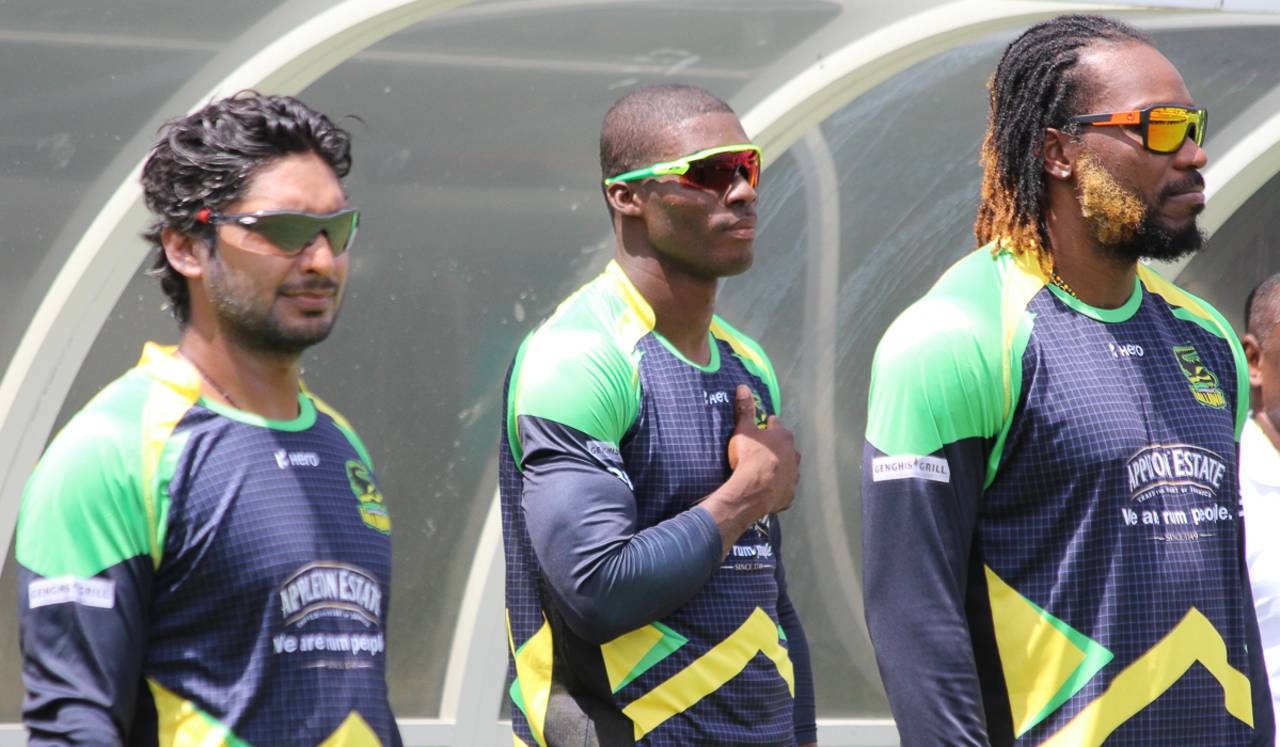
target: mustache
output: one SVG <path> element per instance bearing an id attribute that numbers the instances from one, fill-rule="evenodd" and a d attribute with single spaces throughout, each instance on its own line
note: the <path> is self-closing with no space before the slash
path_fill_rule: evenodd
<path id="1" fill-rule="evenodd" d="M 324 292 L 336 292 L 339 286 L 337 282 L 330 278 L 312 278 L 299 283 L 287 284 L 279 287 L 278 292 L 282 294 L 297 293 Z"/>
<path id="2" fill-rule="evenodd" d="M 1193 171 L 1184 179 L 1167 186 L 1161 191 L 1160 198 L 1163 199 L 1190 192 L 1199 191 L 1203 191 L 1205 187 L 1205 182 L 1203 176 L 1197 171 Z"/>

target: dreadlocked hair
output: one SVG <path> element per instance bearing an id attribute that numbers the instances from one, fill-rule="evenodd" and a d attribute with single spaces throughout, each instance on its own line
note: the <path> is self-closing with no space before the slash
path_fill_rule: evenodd
<path id="1" fill-rule="evenodd" d="M 1053 269 L 1044 217 L 1047 191 L 1043 169 L 1044 128 L 1051 127 L 1065 129 L 1068 118 L 1077 114 L 1091 92 L 1091 82 L 1077 70 L 1081 49 L 1100 42 L 1153 44 L 1151 40 L 1133 27 L 1113 19 L 1088 15 L 1064 15 L 1032 26 L 1007 47 L 990 82 L 990 112 L 980 160 L 984 170 L 980 203 L 974 230 L 979 246 L 994 242 L 993 251 L 1005 248 L 1018 257 L 1029 255 L 1048 276 Z"/>

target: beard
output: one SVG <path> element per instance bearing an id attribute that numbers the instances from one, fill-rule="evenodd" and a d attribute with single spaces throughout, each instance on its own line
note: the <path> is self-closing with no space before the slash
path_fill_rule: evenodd
<path id="1" fill-rule="evenodd" d="M 1203 180 L 1197 172 L 1163 189 L 1153 202 L 1144 201 L 1136 189 L 1119 181 L 1092 152 L 1083 151 L 1078 162 L 1077 196 L 1082 213 L 1100 246 L 1114 257 L 1128 263 L 1144 258 L 1163 261 L 1173 261 L 1192 254 L 1203 247 L 1204 236 L 1193 218 L 1181 227 L 1168 226 L 1157 214 L 1164 200 L 1189 188 L 1203 186 Z"/>
<path id="2" fill-rule="evenodd" d="M 208 289 L 211 305 L 223 329 L 240 345 L 246 349 L 275 355 L 296 356 L 328 337 L 337 318 L 337 307 L 331 318 L 325 321 L 317 320 L 311 325 L 290 327 L 282 322 L 274 312 L 271 301 L 255 303 L 260 293 L 252 284 L 228 271 L 219 260 L 209 264 Z M 305 283 L 307 288 L 328 289 L 336 285 L 330 280 Z"/>

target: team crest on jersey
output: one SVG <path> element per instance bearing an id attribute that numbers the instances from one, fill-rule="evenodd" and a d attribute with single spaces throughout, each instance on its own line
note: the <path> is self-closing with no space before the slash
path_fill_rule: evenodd
<path id="1" fill-rule="evenodd" d="M 1218 376 L 1204 364 L 1197 350 L 1190 344 L 1173 346 L 1172 350 L 1188 383 L 1193 395 L 1198 402 L 1205 406 L 1220 409 L 1224 408 L 1226 404 L 1225 395 L 1220 386 Z"/>
<path id="2" fill-rule="evenodd" d="M 758 430 L 763 430 L 767 428 L 769 414 L 765 409 L 760 395 L 753 390 L 752 395 L 754 403 L 754 417 L 756 426 Z"/>
<path id="3" fill-rule="evenodd" d="M 389 535 L 391 531 L 391 521 L 384 504 L 384 498 L 367 467 L 359 460 L 347 460 L 346 465 L 346 473 L 352 490 L 358 502 L 358 508 L 363 521 L 366 525 L 383 533 Z"/>

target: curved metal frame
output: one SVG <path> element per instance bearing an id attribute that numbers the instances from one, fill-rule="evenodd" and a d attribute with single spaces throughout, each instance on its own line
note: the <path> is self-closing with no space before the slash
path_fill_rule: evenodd
<path id="1" fill-rule="evenodd" d="M 147 218 L 137 183 L 138 163 L 106 201 L 53 282 L 0 382 L 0 456 L 0 504 L 0 546 L 7 546 L 13 530 L 21 488 L 93 340 L 142 257 L 134 238 Z M 810 161 L 817 181 L 806 187 L 813 209 L 809 253 L 822 278 L 811 268 L 808 283 L 818 289 L 810 306 L 830 300 L 824 277 L 835 277 L 839 256 L 821 246 L 833 225 L 823 206 L 824 175 L 835 168 L 815 127 L 822 121 L 861 94 L 921 60 L 984 35 L 1068 10 L 1106 10 L 1106 6 L 1078 3 L 959 0 L 900 20 L 830 52 L 759 100 L 743 118 L 745 129 L 770 151 L 779 153 L 804 138 L 796 157 Z M 360 50 L 433 14 L 466 4 L 469 0 L 345 0 L 280 35 L 271 30 L 272 42 L 262 46 L 260 36 L 274 13 L 227 47 L 193 82 L 216 78 L 217 84 L 183 88 L 163 111 L 188 109 L 212 97 L 246 87 L 289 93 L 297 92 Z M 507 738 L 496 716 L 506 669 L 502 616 L 500 526 L 495 495 L 478 544 L 452 646 L 440 719 L 401 721 L 406 744 L 487 743 Z M 1205 226 L 1215 231 L 1246 199 L 1280 169 L 1280 89 L 1240 116 L 1240 139 L 1206 172 L 1211 184 Z M 888 720 L 824 720 L 819 727 L 823 744 L 865 745 L 894 743 L 897 734 Z M 806 308 L 811 325 L 809 350 L 821 349 L 831 333 L 821 308 Z M 0 745 L 21 743 L 21 727 L 0 726 Z M 835 454 L 828 454 L 811 467 L 827 474 L 836 467 Z M 838 23 L 852 25 L 855 2 L 849 0 Z M 536 10 L 538 2 L 513 0 L 511 9 Z M 463 12 L 485 16 L 479 7 Z M 554 6 L 584 3 L 560 0 Z"/>

